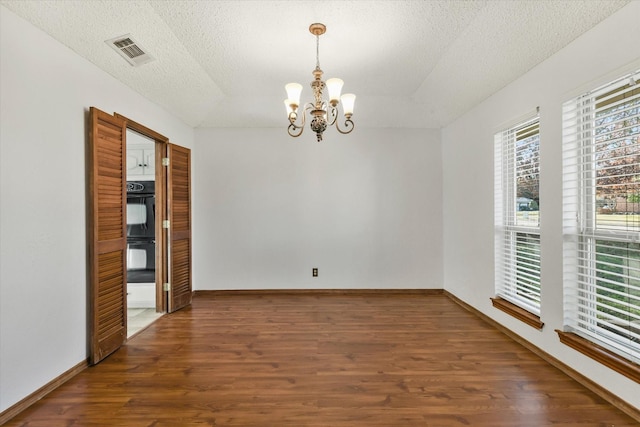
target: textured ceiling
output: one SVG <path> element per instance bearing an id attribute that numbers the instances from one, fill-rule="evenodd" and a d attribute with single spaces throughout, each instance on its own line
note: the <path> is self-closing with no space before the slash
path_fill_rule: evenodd
<path id="1" fill-rule="evenodd" d="M 284 85 L 292 80 L 304 84 L 303 101 L 311 101 L 310 83 L 315 65 L 315 37 L 308 32 L 310 23 L 321 22 L 327 25 L 327 33 L 320 37 L 320 64 L 325 78 L 340 77 L 345 81 L 344 91 L 357 94 L 354 118 L 357 127 L 439 128 L 447 124 L 557 51 L 624 5 L 629 0 L 507 1 L 196 1 L 126 1 L 98 0 L 18 1 L 0 0 L 2 4 L 147 98 L 162 106 L 194 127 L 285 127 Z M 156 60 L 133 68 L 103 41 L 130 33 Z"/>

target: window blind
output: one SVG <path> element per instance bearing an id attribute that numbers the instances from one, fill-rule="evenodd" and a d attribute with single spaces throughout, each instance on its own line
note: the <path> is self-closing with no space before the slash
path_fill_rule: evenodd
<path id="1" fill-rule="evenodd" d="M 640 70 L 594 90 L 563 104 L 563 179 L 564 291 L 565 330 L 575 333 L 638 363 L 640 359 L 640 96 Z"/>
<path id="2" fill-rule="evenodd" d="M 497 295 L 537 315 L 540 315 L 540 274 L 539 187 L 539 120 L 536 116 L 507 129 L 495 135 L 495 175 L 494 179 L 495 193 L 495 275 Z"/>

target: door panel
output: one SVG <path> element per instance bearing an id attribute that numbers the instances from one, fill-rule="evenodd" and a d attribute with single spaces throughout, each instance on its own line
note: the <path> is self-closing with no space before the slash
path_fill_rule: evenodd
<path id="1" fill-rule="evenodd" d="M 89 246 L 90 308 L 90 363 L 94 365 L 120 347 L 126 340 L 126 186 L 125 166 L 126 162 L 125 121 L 91 107 L 90 112 L 89 160 L 88 169 L 89 180 L 88 239 Z"/>
<path id="2" fill-rule="evenodd" d="M 169 312 L 173 312 L 190 304 L 192 297 L 191 233 L 190 164 L 190 149 L 168 143 L 168 149 L 169 164 L 167 174 L 168 199 L 169 237 L 169 281 L 170 285 L 169 298 Z"/>

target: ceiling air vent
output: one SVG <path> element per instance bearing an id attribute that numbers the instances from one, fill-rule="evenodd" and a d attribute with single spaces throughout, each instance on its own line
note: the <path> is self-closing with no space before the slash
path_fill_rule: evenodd
<path id="1" fill-rule="evenodd" d="M 154 60 L 152 56 L 145 52 L 144 48 L 130 36 L 130 33 L 116 38 L 104 41 L 116 51 L 132 66 L 138 66 Z"/>

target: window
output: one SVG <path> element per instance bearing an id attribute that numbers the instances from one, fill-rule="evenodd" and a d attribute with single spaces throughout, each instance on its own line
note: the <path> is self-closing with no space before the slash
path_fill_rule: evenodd
<path id="1" fill-rule="evenodd" d="M 537 316 L 540 314 L 540 248 L 539 209 L 540 205 L 539 190 L 539 117 L 535 116 L 495 135 L 495 259 L 496 293 L 499 298 Z M 494 305 L 500 308 L 494 299 Z M 541 324 L 535 326 L 541 328 Z"/>
<path id="2" fill-rule="evenodd" d="M 636 364 L 640 361 L 640 84 L 636 83 L 640 76 L 640 70 L 630 75 L 587 93 L 566 103 L 563 108 L 563 200 L 564 256 L 565 332 L 570 332 Z"/>

